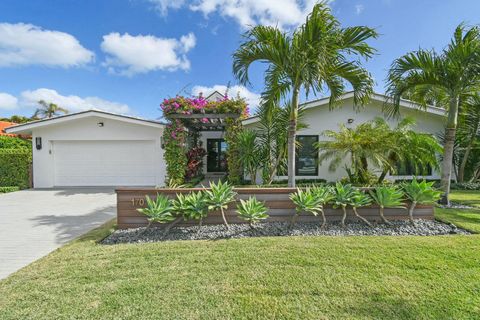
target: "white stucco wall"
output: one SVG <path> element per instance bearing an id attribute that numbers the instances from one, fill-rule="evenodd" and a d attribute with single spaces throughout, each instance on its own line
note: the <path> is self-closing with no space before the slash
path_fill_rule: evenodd
<path id="1" fill-rule="evenodd" d="M 91 140 L 134 140 L 153 141 L 155 146 L 153 151 L 157 164 L 155 173 L 156 185 L 163 186 L 166 173 L 161 144 L 162 128 L 115 120 L 97 116 L 91 116 L 66 122 L 35 128 L 32 130 L 33 157 L 34 188 L 47 188 L 54 187 L 54 141 L 59 141 L 80 140 L 84 141 Z M 42 137 L 42 149 L 38 151 L 35 147 L 35 137 Z M 98 122 L 104 122 L 103 128 L 98 126 Z"/>
<path id="2" fill-rule="evenodd" d="M 320 141 L 325 139 L 322 135 L 323 130 L 338 130 L 340 124 L 344 124 L 348 127 L 353 128 L 362 123 L 372 120 L 376 117 L 383 116 L 382 109 L 382 103 L 377 101 L 373 101 L 363 108 L 359 110 L 353 109 L 353 99 L 345 100 L 335 109 L 330 111 L 327 105 L 310 108 L 305 111 L 305 115 L 303 121 L 308 124 L 308 128 L 298 131 L 298 135 L 318 135 Z M 415 129 L 419 132 L 436 134 L 444 130 L 444 118 L 443 116 L 412 109 L 402 107 L 400 115 L 402 117 L 410 116 L 416 118 L 416 125 Z M 297 179 L 301 179 L 322 178 L 328 181 L 335 181 L 347 175 L 342 164 L 335 172 L 328 171 L 328 162 L 324 162 L 319 168 L 319 172 L 318 176 L 297 176 Z M 438 172 L 433 172 L 432 176 L 425 177 L 431 179 L 436 179 L 440 177 Z M 393 126 L 398 123 L 399 119 L 387 119 L 389 123 Z M 254 129 L 256 125 L 253 123 L 245 126 Z M 406 177 L 398 176 L 386 178 L 402 179 Z M 288 179 L 285 175 L 276 179 Z M 353 119 L 353 123 L 348 124 L 348 119 Z"/>

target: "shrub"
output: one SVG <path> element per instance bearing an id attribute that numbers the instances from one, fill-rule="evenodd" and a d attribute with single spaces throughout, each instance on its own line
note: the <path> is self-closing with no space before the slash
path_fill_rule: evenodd
<path id="1" fill-rule="evenodd" d="M 153 222 L 161 223 L 162 224 L 171 222 L 176 219 L 174 213 L 174 209 L 172 201 L 167 197 L 158 193 L 155 200 L 151 199 L 147 194 L 146 199 L 147 208 L 140 208 L 136 210 L 147 216 L 149 223 L 146 228 L 145 231 L 148 229 Z"/>
<path id="2" fill-rule="evenodd" d="M 297 191 L 289 196 L 292 201 L 293 201 L 296 206 L 296 210 L 295 214 L 292 218 L 291 226 L 293 226 L 296 218 L 300 212 L 308 212 L 316 216 L 320 213 L 322 217 L 322 222 L 321 227 L 323 228 L 326 224 L 326 220 L 325 215 L 322 207 L 332 199 L 332 193 L 330 187 L 312 187 L 305 190 L 297 189 Z"/>
<path id="3" fill-rule="evenodd" d="M 393 208 L 405 208 L 403 205 L 403 192 L 398 187 L 394 186 L 380 186 L 370 191 L 370 194 L 373 199 L 379 206 L 379 213 L 382 221 L 387 224 L 391 224 L 384 216 L 384 208 L 388 207 Z"/>
<path id="4" fill-rule="evenodd" d="M 197 146 L 192 148 L 188 151 L 186 155 L 187 157 L 187 164 L 186 177 L 188 181 L 190 181 L 195 178 L 199 176 L 202 176 L 203 158 L 206 154 L 206 150 L 199 146 Z"/>
<path id="5" fill-rule="evenodd" d="M 220 180 L 217 185 L 213 182 L 210 183 L 210 189 L 205 192 L 207 198 L 208 208 L 210 210 L 220 210 L 224 224 L 227 229 L 229 228 L 228 223 L 225 216 L 224 209 L 227 209 L 229 203 L 233 202 L 235 200 L 236 192 L 233 191 L 233 186 L 227 182 L 223 183 Z"/>
<path id="6" fill-rule="evenodd" d="M 167 124 L 163 134 L 164 148 L 164 158 L 166 163 L 167 179 L 167 184 L 170 186 L 183 184 L 185 178 L 187 163 L 187 157 L 185 149 L 187 134 L 182 124 L 178 119 L 174 119 L 171 123 Z"/>
<path id="7" fill-rule="evenodd" d="M 354 189 L 351 184 L 344 184 L 337 182 L 333 190 L 334 191 L 332 200 L 334 208 L 341 208 L 343 212 L 341 223 L 344 228 L 345 224 L 345 221 L 347 213 L 346 210 L 347 205 L 352 204 L 352 198 L 354 195 Z"/>
<path id="8" fill-rule="evenodd" d="M 357 208 L 367 206 L 371 204 L 372 200 L 372 198 L 363 192 L 357 189 L 354 191 L 349 203 L 356 217 L 363 221 L 364 222 L 369 226 L 371 226 L 370 222 L 363 217 L 358 214 L 357 209 Z"/>
<path id="9" fill-rule="evenodd" d="M 31 149 L 31 142 L 32 141 L 23 139 L 16 137 L 4 136 L 0 136 L 0 149 Z"/>
<path id="10" fill-rule="evenodd" d="M 7 187 L 16 186 L 21 189 L 29 188 L 29 172 L 30 164 L 32 160 L 31 150 L 27 149 L 0 149 L 0 187 Z"/>
<path id="11" fill-rule="evenodd" d="M 402 184 L 402 188 L 406 196 L 411 202 L 408 212 L 409 214 L 409 218 L 412 223 L 414 222 L 413 217 L 413 213 L 414 209 L 417 204 L 431 204 L 436 202 L 441 196 L 442 192 L 437 190 L 433 186 L 435 182 L 428 182 L 424 181 L 418 182 L 415 178 L 410 182 L 406 182 Z"/>
<path id="12" fill-rule="evenodd" d="M 454 190 L 480 190 L 480 183 L 476 182 L 465 182 L 461 183 L 455 183 L 451 184 L 451 189 Z"/>
<path id="13" fill-rule="evenodd" d="M 258 201 L 255 197 L 251 197 L 247 200 L 240 200 L 240 202 L 237 206 L 237 210 L 239 217 L 249 222 L 249 224 L 252 229 L 254 224 L 262 220 L 267 219 L 269 215 L 268 215 L 266 206 L 262 202 Z"/>
<path id="14" fill-rule="evenodd" d="M 18 191 L 20 190 L 20 188 L 16 186 L 9 186 L 5 187 L 0 187 L 0 193 L 6 193 Z"/>
<path id="15" fill-rule="evenodd" d="M 207 198 L 204 192 L 200 191 L 198 192 L 193 192 L 186 195 L 182 194 L 177 194 L 177 198 L 174 202 L 175 211 L 181 214 L 185 220 L 199 220 L 199 226 L 201 226 L 203 219 L 207 216 L 208 212 L 208 207 Z"/>

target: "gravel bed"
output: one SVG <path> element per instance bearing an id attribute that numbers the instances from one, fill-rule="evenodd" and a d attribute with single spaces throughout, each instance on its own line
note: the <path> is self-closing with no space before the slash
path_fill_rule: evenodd
<path id="1" fill-rule="evenodd" d="M 392 221 L 392 225 L 387 225 L 378 223 L 370 227 L 360 223 L 348 223 L 346 227 L 342 228 L 338 223 L 329 223 L 326 228 L 322 229 L 318 223 L 297 223 L 293 229 L 288 228 L 288 223 L 282 222 L 274 222 L 258 223 L 253 230 L 246 224 L 232 224 L 228 230 L 222 225 L 210 225 L 202 226 L 199 231 L 199 226 L 179 227 L 175 227 L 164 237 L 162 228 L 151 228 L 145 231 L 145 228 L 139 228 L 116 231 L 102 241 L 103 244 L 136 243 L 178 240 L 210 240 L 236 238 L 275 236 L 356 236 L 360 235 L 373 236 L 389 235 L 393 236 L 416 235 L 426 236 L 454 234 L 469 234 L 468 231 L 458 228 L 451 224 L 447 224 L 436 221 L 424 220 L 416 220 L 414 226 L 406 221 Z"/>
<path id="2" fill-rule="evenodd" d="M 453 202 L 451 200 L 450 205 L 439 205 L 439 207 L 449 209 L 474 209 L 475 207 L 459 203 Z"/>

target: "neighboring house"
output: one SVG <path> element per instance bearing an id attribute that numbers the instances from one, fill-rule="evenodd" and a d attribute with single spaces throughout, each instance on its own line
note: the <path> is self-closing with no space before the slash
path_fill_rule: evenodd
<path id="1" fill-rule="evenodd" d="M 161 141 L 164 125 L 157 121 L 146 120 L 92 110 L 19 125 L 7 129 L 7 133 L 32 134 L 34 187 L 39 188 L 74 186 L 149 186 L 164 185 L 166 170 Z M 379 94 L 374 94 L 369 104 L 357 110 L 353 109 L 353 93 L 346 93 L 340 100 L 339 107 L 329 111 L 328 98 L 320 99 L 303 104 L 306 110 L 304 121 L 310 127 L 298 132 L 298 138 L 303 142 L 297 158 L 297 179 L 323 178 L 329 181 L 337 180 L 345 176 L 345 170 L 341 167 L 335 172 L 328 172 L 328 164 L 317 166 L 317 157 L 312 144 L 322 138 L 321 134 L 325 130 L 336 130 L 341 123 L 352 127 L 383 115 L 382 108 L 387 98 Z M 204 162 L 204 171 L 207 175 L 224 173 L 226 166 L 224 132 L 218 131 L 202 132 L 201 140 L 208 153 Z M 436 134 L 442 131 L 444 126 L 444 111 L 438 108 L 430 107 L 421 112 L 413 102 L 401 101 L 401 117 L 412 116 L 417 120 L 417 131 Z M 246 127 L 255 128 L 258 122 L 256 116 L 243 121 Z M 220 93 L 216 92 L 207 99 L 219 99 L 224 98 Z M 426 178 L 435 179 L 439 178 L 438 172 L 433 172 Z M 399 179 L 412 176 L 408 171 L 401 176 L 391 177 Z M 389 119 L 390 124 L 395 125 L 399 119 Z"/>

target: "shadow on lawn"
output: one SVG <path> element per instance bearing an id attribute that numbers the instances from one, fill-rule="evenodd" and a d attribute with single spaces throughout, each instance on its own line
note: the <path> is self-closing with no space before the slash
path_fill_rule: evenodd
<path id="1" fill-rule="evenodd" d="M 116 206 L 112 205 L 97 209 L 90 213 L 79 215 L 42 215 L 32 218 L 31 220 L 36 222 L 36 226 L 53 226 L 57 244 L 63 244 L 80 236 L 100 226 L 113 219 L 115 215 Z"/>

